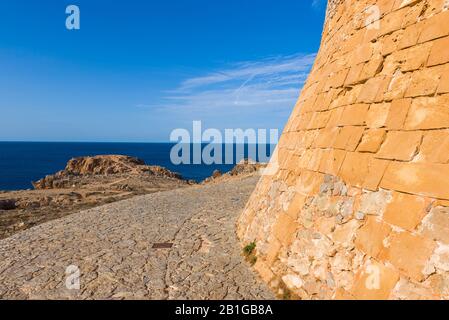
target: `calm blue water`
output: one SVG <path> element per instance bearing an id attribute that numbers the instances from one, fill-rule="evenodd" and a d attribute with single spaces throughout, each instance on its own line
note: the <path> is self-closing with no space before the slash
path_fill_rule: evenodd
<path id="1" fill-rule="evenodd" d="M 68 160 L 75 157 L 113 154 L 118 155 L 126 155 L 140 158 L 150 165 L 157 165 L 165 167 L 170 170 L 181 174 L 184 178 L 201 181 L 210 176 L 216 168 L 224 173 L 232 169 L 235 165 L 173 165 L 170 160 L 170 150 L 174 144 L 130 143 L 40 143 L 18 142 L 0 142 L 0 190 L 16 190 L 32 188 L 31 181 L 35 181 L 47 175 L 63 170 Z M 265 146 L 268 156 L 273 150 L 275 146 Z M 223 147 L 223 157 L 226 155 Z M 234 159 L 237 162 L 241 159 Z"/>

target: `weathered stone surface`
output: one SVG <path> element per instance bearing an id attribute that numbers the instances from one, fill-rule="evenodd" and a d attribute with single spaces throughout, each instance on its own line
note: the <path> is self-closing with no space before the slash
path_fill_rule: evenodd
<path id="1" fill-rule="evenodd" d="M 436 198 L 449 199 L 449 181 L 447 178 L 449 175 L 449 166 L 439 164 L 417 163 L 410 163 L 392 162 L 388 167 L 381 183 L 381 187 L 387 189 L 400 191 L 408 193 Z"/>
<path id="2" fill-rule="evenodd" d="M 352 291 L 353 296 L 363 300 L 387 300 L 399 279 L 399 272 L 393 268 L 374 261 L 368 261 L 366 263 L 356 276 L 355 282 Z"/>
<path id="3" fill-rule="evenodd" d="M 445 244 L 449 244 L 449 207 L 436 207 L 427 215 L 423 221 L 422 230 L 422 234 L 429 238 L 436 240 Z"/>
<path id="4" fill-rule="evenodd" d="M 442 206 L 449 206 L 449 58 L 448 54 L 449 14 L 446 0 L 375 1 L 337 1 L 330 1 L 319 54 L 278 146 L 280 164 L 282 172 L 263 179 L 239 221 L 243 242 L 253 238 L 265 244 L 273 234 L 274 227 L 284 220 L 284 206 L 276 205 L 276 199 L 287 199 L 281 191 L 268 194 L 268 187 L 273 184 L 285 184 L 305 196 L 301 209 L 290 216 L 297 219 L 298 226 L 275 228 L 277 234 L 285 232 L 294 234 L 292 243 L 285 242 L 278 259 L 268 266 L 273 273 L 273 278 L 284 279 L 298 297 L 305 299 L 332 298 L 339 299 L 426 299 L 449 298 L 449 262 L 448 235 L 449 217 Z M 372 282 L 371 269 L 379 271 L 379 286 L 374 289 L 367 288 L 366 281 Z M 368 24 L 366 8 L 372 6 L 381 14 Z M 259 257 L 266 258 L 262 251 Z"/>
<path id="5" fill-rule="evenodd" d="M 411 278 L 417 281 L 422 281 L 424 278 L 424 270 L 427 262 L 430 258 L 436 246 L 432 240 L 406 232 L 401 232 L 399 233 L 394 233 L 388 241 L 388 244 L 382 253 L 380 259 L 388 261 Z"/>
<path id="6" fill-rule="evenodd" d="M 399 300 L 435 300 L 441 298 L 432 291 L 432 289 L 427 286 L 415 283 L 404 278 L 401 278 L 399 282 L 396 285 L 391 295 L 391 298 Z"/>
<path id="7" fill-rule="evenodd" d="M 447 112 L 447 106 L 449 102 L 449 95 L 442 95 L 442 96 L 427 98 L 429 97 L 423 97 L 414 99 L 410 108 L 405 125 L 405 129 L 410 130 L 419 130 L 447 128 L 449 120 L 449 115 Z"/>
<path id="8" fill-rule="evenodd" d="M 362 152 L 368 152 L 375 153 L 377 152 L 384 141 L 386 135 L 386 131 L 382 129 L 375 129 L 371 130 L 368 130 L 364 135 L 361 142 L 358 147 L 357 151 Z"/>
<path id="9" fill-rule="evenodd" d="M 449 54 L 447 49 L 449 46 L 449 37 L 445 37 L 445 38 L 437 40 L 433 43 L 432 50 L 431 50 L 427 65 L 432 66 L 447 63 L 449 62 Z"/>
<path id="10" fill-rule="evenodd" d="M 374 217 L 370 217 L 365 225 L 357 231 L 356 237 L 355 244 L 358 249 L 372 257 L 377 258 L 385 246 L 383 245 L 384 241 L 389 235 L 391 231 L 391 227 L 387 224 L 383 222 L 378 220 Z"/>
<path id="11" fill-rule="evenodd" d="M 390 131 L 387 136 L 385 142 L 382 146 L 377 156 L 377 157 L 385 159 L 405 161 L 410 161 L 416 154 L 421 142 L 422 136 L 423 135 L 419 132 Z"/>
<path id="12" fill-rule="evenodd" d="M 430 203 L 422 197 L 400 193 L 395 192 L 392 196 L 392 199 L 388 205 L 384 214 L 384 221 L 388 223 L 402 228 L 406 230 L 413 231 L 421 222 L 424 217 L 427 213 L 426 210 Z"/>
<path id="13" fill-rule="evenodd" d="M 225 299 L 274 299 L 273 295 L 265 284 L 258 279 L 242 256 L 241 247 L 235 235 L 235 222 L 259 177 L 249 177 L 216 184 L 181 189 L 142 196 L 77 213 L 27 230 L 0 241 L 0 297 L 4 299 Z M 80 272 L 80 290 L 70 290 L 66 288 L 67 270 L 68 266 L 77 266 Z M 166 249 L 152 249 L 153 243 L 172 243 L 173 247 Z"/>
<path id="14" fill-rule="evenodd" d="M 439 163 L 444 164 L 449 163 L 449 130 L 431 130 L 433 131 L 426 132 L 421 146 L 418 159 L 421 161 L 426 162 Z"/>

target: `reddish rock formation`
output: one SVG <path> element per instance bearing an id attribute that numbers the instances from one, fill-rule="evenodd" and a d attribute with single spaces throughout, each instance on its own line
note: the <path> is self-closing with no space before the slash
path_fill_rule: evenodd
<path id="1" fill-rule="evenodd" d="M 265 281 L 282 294 L 307 299 L 449 299 L 449 140 L 449 2 L 441 0 L 330 0 L 320 51 L 310 75 L 278 145 L 277 152 L 251 198 L 238 224 L 238 233 L 244 245 L 256 241 L 258 259 L 255 267 Z"/>
<path id="2" fill-rule="evenodd" d="M 223 174 L 218 170 L 214 171 L 211 177 L 205 179 L 203 183 L 220 182 L 237 177 L 245 177 L 245 176 L 257 174 L 266 167 L 266 163 L 259 163 L 249 159 L 243 159 L 230 171 L 224 174 Z"/>
<path id="3" fill-rule="evenodd" d="M 65 188 L 73 186 L 73 178 L 86 176 L 105 175 L 127 175 L 136 176 L 146 174 L 155 175 L 160 177 L 178 179 L 183 179 L 180 175 L 172 172 L 160 166 L 147 166 L 143 160 L 127 156 L 117 155 L 102 155 L 104 156 L 84 157 L 76 158 L 69 161 L 64 170 L 48 176 L 32 184 L 37 189 L 44 189 Z"/>
<path id="4" fill-rule="evenodd" d="M 53 175 L 48 176 L 34 183 L 35 190 L 12 191 L 0 193 L 0 239 L 7 237 L 17 232 L 48 221 L 60 218 L 81 210 L 141 195 L 187 187 L 193 183 L 183 179 L 179 175 L 159 166 L 148 166 L 141 160 L 132 157 L 112 155 L 108 156 L 85 157 L 73 159 L 68 162 L 65 169 Z"/>

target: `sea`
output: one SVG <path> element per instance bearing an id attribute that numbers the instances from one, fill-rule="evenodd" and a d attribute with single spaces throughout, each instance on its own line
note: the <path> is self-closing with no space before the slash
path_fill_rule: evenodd
<path id="1" fill-rule="evenodd" d="M 205 164 L 202 160 L 200 164 L 173 164 L 170 157 L 171 150 L 176 145 L 169 143 L 91 143 L 27 142 L 0 142 L 0 190 L 7 191 L 32 189 L 31 181 L 36 181 L 48 175 L 64 169 L 67 162 L 71 159 L 76 157 L 102 155 L 125 155 L 139 158 L 149 165 L 158 165 L 180 174 L 184 179 L 193 180 L 199 182 L 212 175 L 215 170 L 219 170 L 224 173 L 229 171 L 243 158 L 251 158 L 258 161 L 266 161 L 274 151 L 276 145 L 216 145 L 212 147 L 222 147 L 214 150 L 221 150 L 223 162 L 216 164 Z M 233 157 L 233 162 L 226 165 L 225 161 L 227 154 L 229 160 L 229 152 Z M 190 151 L 190 163 L 193 163 L 193 145 L 189 145 Z M 240 146 L 244 150 L 244 154 L 237 155 Z M 203 150 L 209 146 L 205 144 L 201 146 Z M 258 156 L 259 150 L 263 157 Z"/>

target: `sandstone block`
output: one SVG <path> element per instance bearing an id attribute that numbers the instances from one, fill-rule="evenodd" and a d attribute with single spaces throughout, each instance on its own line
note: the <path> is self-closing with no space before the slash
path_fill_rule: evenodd
<path id="1" fill-rule="evenodd" d="M 340 131 L 340 128 L 334 127 L 332 128 L 327 128 L 320 130 L 315 142 L 314 143 L 315 147 L 320 148 L 328 148 L 333 146 L 338 135 Z"/>
<path id="2" fill-rule="evenodd" d="M 323 180 L 323 174 L 318 173 L 307 170 L 304 170 L 299 177 L 298 181 L 296 185 L 296 191 L 301 194 L 306 195 L 313 195 L 319 192 L 320 186 L 322 184 Z"/>
<path id="3" fill-rule="evenodd" d="M 416 24 L 419 19 L 420 16 L 425 7 L 425 2 L 421 0 L 399 0 L 395 1 L 395 7 L 398 8 L 402 8 L 408 6 L 409 8 L 406 14 L 405 15 L 402 27 L 406 27 L 410 25 Z"/>
<path id="4" fill-rule="evenodd" d="M 369 61 L 372 56 L 373 52 L 373 47 L 370 42 L 365 44 L 357 46 L 353 52 L 352 57 L 350 60 L 354 65 L 368 61 Z"/>
<path id="5" fill-rule="evenodd" d="M 391 227 L 387 224 L 379 220 L 375 217 L 371 216 L 372 217 L 368 217 L 366 224 L 360 228 L 357 232 L 355 242 L 356 248 L 367 254 L 371 257 L 377 258 L 383 249 L 384 247 L 383 242 L 389 235 L 391 231 Z"/>
<path id="6" fill-rule="evenodd" d="M 369 154 L 354 152 L 348 152 L 339 173 L 344 182 L 348 183 L 352 186 L 361 187 L 365 180 L 369 171 L 369 162 L 371 157 Z"/>
<path id="7" fill-rule="evenodd" d="M 346 152 L 342 150 L 338 150 L 334 149 L 335 150 L 330 150 L 325 152 L 325 154 L 322 159 L 320 166 L 320 172 L 321 172 L 333 175 L 337 175 L 340 169 L 346 155 Z"/>
<path id="8" fill-rule="evenodd" d="M 364 127 L 346 126 L 341 129 L 336 139 L 334 144 L 334 148 L 338 149 L 342 149 L 350 151 L 355 151 L 360 142 L 364 132 Z"/>
<path id="9" fill-rule="evenodd" d="M 335 229 L 333 233 L 331 235 L 332 240 L 335 242 L 339 243 L 345 247 L 351 247 L 352 242 L 355 236 L 356 232 L 360 227 L 361 225 L 359 221 L 352 219 L 354 220 L 351 220 L 347 223 L 342 225 L 338 225 Z"/>
<path id="10" fill-rule="evenodd" d="M 449 93 L 449 64 L 447 64 L 442 76 L 440 80 L 440 82 L 439 86 L 437 90 L 438 93 Z"/>
<path id="11" fill-rule="evenodd" d="M 405 97 L 413 97 L 431 95 L 435 93 L 438 87 L 443 72 L 443 68 L 440 66 L 436 66 L 436 67 L 415 71 L 412 75 L 411 81 L 410 85 L 406 91 Z"/>
<path id="12" fill-rule="evenodd" d="M 383 250 L 380 256 L 380 259 L 389 261 L 390 263 L 416 281 L 422 281 L 424 277 L 423 271 L 433 252 L 436 246 L 433 240 L 416 235 L 414 235 L 406 231 L 407 232 L 395 233 L 389 238 L 389 246 Z"/>
<path id="13" fill-rule="evenodd" d="M 338 126 L 338 122 L 340 119 L 344 111 L 344 107 L 339 107 L 330 111 L 330 117 L 327 126 L 327 128 L 333 128 Z"/>
<path id="14" fill-rule="evenodd" d="M 382 178 L 384 174 L 389 163 L 389 161 L 372 158 L 371 158 L 368 164 L 368 173 L 362 186 L 365 190 L 366 189 L 374 191 L 377 191 Z"/>
<path id="15" fill-rule="evenodd" d="M 296 220 L 298 217 L 301 211 L 304 206 L 306 200 L 306 196 L 297 193 L 293 198 L 288 207 L 287 214 L 289 216 L 293 219 Z"/>
<path id="16" fill-rule="evenodd" d="M 297 222 L 288 215 L 283 213 L 281 213 L 273 227 L 273 234 L 283 245 L 288 246 L 292 241 L 295 235 L 295 233 L 298 228 Z"/>
<path id="17" fill-rule="evenodd" d="M 411 47 L 417 44 L 418 40 L 423 28 L 424 24 L 425 23 L 416 23 L 407 27 L 404 32 L 400 40 L 399 41 L 398 48 L 401 49 Z"/>
<path id="18" fill-rule="evenodd" d="M 406 8 L 393 12 L 392 12 L 388 14 L 380 20 L 381 28 L 380 33 L 381 35 L 388 34 L 401 28 L 405 14 L 405 10 L 408 10 Z"/>
<path id="19" fill-rule="evenodd" d="M 414 99 L 410 108 L 404 127 L 407 130 L 418 130 L 446 128 L 449 126 L 449 112 L 447 107 L 449 103 L 449 94 L 436 97 L 423 97 Z"/>
<path id="20" fill-rule="evenodd" d="M 327 111 L 325 112 L 315 112 L 312 117 L 307 128 L 308 129 L 318 129 L 326 127 L 327 121 L 328 121 L 330 117 L 330 113 Z"/>
<path id="21" fill-rule="evenodd" d="M 432 289 L 428 286 L 424 284 L 420 284 L 410 281 L 405 278 L 401 278 L 394 289 L 390 298 L 397 300 L 437 300 L 442 299 L 438 295 L 434 293 Z M 434 286 L 436 288 L 442 286 L 439 284 Z"/>
<path id="22" fill-rule="evenodd" d="M 393 162 L 388 166 L 380 185 L 383 188 L 390 190 L 394 190 L 412 194 L 444 199 L 449 199 L 449 180 L 446 178 L 449 177 L 449 166 L 445 165 L 437 164 L 409 163 Z"/>
<path id="23" fill-rule="evenodd" d="M 351 67 L 350 71 L 349 71 L 344 84 L 345 86 L 349 86 L 359 82 L 360 78 L 361 78 L 362 70 L 364 69 L 365 65 L 364 63 L 360 63 Z"/>
<path id="24" fill-rule="evenodd" d="M 355 277 L 354 286 L 351 291 L 354 296 L 361 300 L 384 300 L 388 299 L 399 279 L 399 272 L 393 268 L 372 260 L 370 260 L 362 267 Z"/>
<path id="25" fill-rule="evenodd" d="M 320 233 L 328 236 L 329 235 L 335 230 L 336 226 L 336 222 L 334 217 L 321 217 L 317 219 L 315 223 L 316 229 Z"/>
<path id="26" fill-rule="evenodd" d="M 282 246 L 280 242 L 278 240 L 274 239 L 271 239 L 273 240 L 269 242 L 266 255 L 266 262 L 268 266 L 274 265 L 273 264 L 278 257 L 279 253 L 279 252 Z"/>
<path id="27" fill-rule="evenodd" d="M 360 74 L 359 75 L 358 81 L 364 81 L 368 79 L 372 78 L 376 75 L 382 70 L 384 58 L 380 55 L 378 56 L 374 58 L 374 57 L 368 62 L 364 65 L 362 70 Z"/>
<path id="28" fill-rule="evenodd" d="M 412 99 L 408 98 L 409 99 L 404 99 L 396 100 L 392 101 L 386 122 L 386 127 L 390 130 L 399 130 L 403 128 L 409 109 L 411 105 Z"/>
<path id="29" fill-rule="evenodd" d="M 387 135 L 385 141 L 380 150 L 377 154 L 376 157 L 384 159 L 398 160 L 405 161 L 409 161 L 415 156 L 421 143 L 422 133 L 420 132 L 391 131 L 390 131 Z"/>
<path id="30" fill-rule="evenodd" d="M 434 41 L 433 44 L 428 61 L 427 65 L 432 66 L 442 64 L 449 62 L 449 37 L 444 37 L 446 38 L 439 39 Z"/>
<path id="31" fill-rule="evenodd" d="M 362 138 L 362 140 L 360 144 L 357 149 L 358 152 L 367 152 L 376 153 L 379 149 L 384 140 L 386 135 L 386 131 L 382 129 L 374 129 L 366 131 Z"/>
<path id="32" fill-rule="evenodd" d="M 368 104 L 354 104 L 356 105 L 352 105 L 345 107 L 341 117 L 339 121 L 339 125 L 342 126 L 360 125 L 364 125 L 366 120 L 366 116 L 368 112 L 369 106 Z"/>
<path id="33" fill-rule="evenodd" d="M 421 231 L 423 236 L 441 242 L 445 244 L 449 244 L 449 207 L 437 207 L 432 209 L 428 216 L 425 217 Z"/>
<path id="34" fill-rule="evenodd" d="M 385 127 L 388 116 L 391 103 L 376 103 L 378 104 L 374 104 L 370 105 L 366 120 L 366 123 L 369 128 L 380 128 Z"/>
<path id="35" fill-rule="evenodd" d="M 449 21 L 449 11 L 444 11 L 439 13 L 434 16 L 427 19 L 424 23 L 423 29 L 419 38 L 419 42 L 425 42 L 431 40 L 449 35 L 449 24 L 446 22 Z"/>
<path id="36" fill-rule="evenodd" d="M 385 76 L 377 76 L 379 77 L 372 78 L 367 81 L 363 86 L 361 91 L 357 99 L 358 104 L 359 103 L 371 103 L 376 102 L 376 99 L 381 88 L 383 88 L 384 82 L 386 78 Z"/>
<path id="37" fill-rule="evenodd" d="M 425 132 L 422 144 L 420 149 L 419 158 L 420 161 L 445 164 L 449 162 L 449 130 L 435 130 Z"/>
<path id="38" fill-rule="evenodd" d="M 426 214 L 426 210 L 430 202 L 424 198 L 419 196 L 410 195 L 402 193 L 394 192 L 392 196 L 392 200 L 387 206 L 386 211 L 384 214 L 384 221 L 393 225 L 397 226 L 406 230 L 412 231 L 419 225 Z"/>
<path id="39" fill-rule="evenodd" d="M 425 66 L 428 60 L 431 49 L 431 43 L 426 43 L 402 51 L 398 53 L 399 62 L 401 63 L 401 71 L 406 72 L 413 71 Z"/>
<path id="40" fill-rule="evenodd" d="M 389 35 L 384 36 L 380 41 L 381 45 L 380 46 L 381 53 L 384 57 L 394 52 L 398 49 L 398 45 L 404 34 L 404 30 L 398 30 Z"/>
<path id="41" fill-rule="evenodd" d="M 405 93 L 407 90 L 411 81 L 411 74 L 409 73 L 403 73 L 399 71 L 396 71 L 392 78 L 386 91 L 384 95 L 385 100 L 391 100 L 400 99 L 404 97 Z"/>

